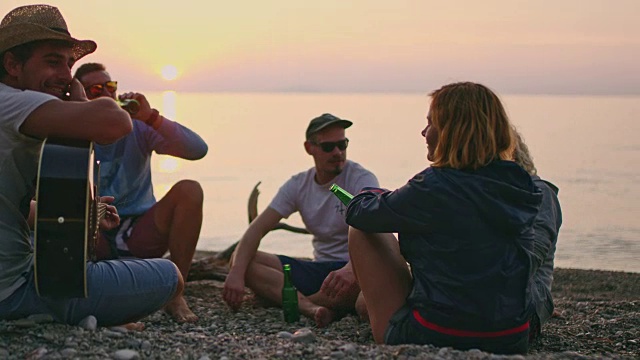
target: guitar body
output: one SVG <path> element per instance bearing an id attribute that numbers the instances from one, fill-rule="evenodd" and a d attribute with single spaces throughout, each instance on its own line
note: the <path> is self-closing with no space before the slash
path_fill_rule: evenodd
<path id="1" fill-rule="evenodd" d="M 86 270 L 90 245 L 96 232 L 97 222 L 95 218 L 96 196 L 93 184 L 94 166 L 93 144 L 87 141 L 47 139 L 42 146 L 36 191 L 35 252 L 34 261 L 36 288 L 39 296 L 62 298 L 72 298 L 87 297 Z"/>

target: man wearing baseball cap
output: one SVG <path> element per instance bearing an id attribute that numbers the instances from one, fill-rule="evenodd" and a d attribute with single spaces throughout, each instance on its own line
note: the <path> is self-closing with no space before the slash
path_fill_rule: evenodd
<path id="1" fill-rule="evenodd" d="M 129 114 L 120 108 L 112 98 L 102 98 L 89 101 L 80 82 L 72 79 L 71 69 L 77 60 L 95 51 L 96 43 L 90 40 L 79 40 L 71 36 L 64 18 L 56 7 L 45 5 L 30 5 L 19 7 L 9 12 L 0 23 L 0 143 L 0 280 L 0 319 L 12 319 L 26 317 L 33 314 L 49 314 L 58 322 L 76 324 L 89 315 L 94 315 L 99 326 L 110 326 L 128 324 L 172 303 L 183 291 L 184 283 L 179 271 L 171 261 L 164 259 L 126 261 L 106 261 L 87 264 L 86 273 L 87 298 L 55 298 L 38 295 L 35 284 L 33 247 L 30 241 L 29 227 L 30 203 L 34 196 L 40 149 L 44 139 L 51 137 L 84 140 L 104 144 L 113 142 L 131 131 L 132 123 Z M 100 223 L 107 228 L 118 225 L 119 219 L 115 208 L 111 207 L 107 217 Z"/>
<path id="2" fill-rule="evenodd" d="M 345 206 L 328 190 L 333 183 L 354 194 L 365 187 L 378 185 L 378 181 L 374 174 L 352 161 L 346 159 L 346 152 L 349 142 L 345 135 L 345 129 L 351 126 L 353 122 L 325 113 L 311 120 L 306 131 L 305 151 L 313 157 L 315 166 L 292 177 L 282 186 L 268 207 L 252 222 L 240 241 L 232 258 L 231 266 L 223 291 L 223 299 L 235 311 L 242 304 L 245 284 L 259 296 L 281 305 L 281 290 L 283 286 L 283 264 L 290 264 L 293 285 L 299 290 L 299 309 L 302 314 L 314 320 L 319 328 L 328 325 L 336 316 L 353 309 L 359 290 L 349 261 L 347 237 L 348 229 L 344 218 Z M 314 261 L 305 261 L 282 255 L 269 254 L 258 250 L 261 239 L 282 219 L 288 217 L 295 212 L 299 212 L 307 229 L 313 235 Z"/>

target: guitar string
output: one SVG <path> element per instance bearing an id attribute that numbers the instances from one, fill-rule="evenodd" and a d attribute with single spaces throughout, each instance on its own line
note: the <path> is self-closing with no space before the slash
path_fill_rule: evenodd
<path id="1" fill-rule="evenodd" d="M 105 214 L 106 216 L 107 208 L 107 204 L 105 203 L 98 202 L 97 205 L 97 218 L 100 219 L 104 218 Z"/>

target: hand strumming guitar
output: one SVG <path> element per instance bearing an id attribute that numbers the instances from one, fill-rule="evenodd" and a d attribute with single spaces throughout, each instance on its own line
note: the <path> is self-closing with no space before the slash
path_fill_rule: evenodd
<path id="1" fill-rule="evenodd" d="M 108 230 L 112 229 L 116 227 L 120 224 L 120 218 L 117 212 L 116 206 L 111 205 L 107 205 L 113 202 L 115 198 L 112 196 L 100 196 L 100 202 L 106 205 L 106 211 L 104 216 L 100 219 L 99 224 L 99 228 L 102 230 Z"/>

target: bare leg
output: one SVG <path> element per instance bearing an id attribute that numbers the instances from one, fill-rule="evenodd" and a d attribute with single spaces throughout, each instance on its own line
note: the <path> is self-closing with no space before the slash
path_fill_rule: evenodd
<path id="1" fill-rule="evenodd" d="M 184 297 L 183 293 L 184 293 L 185 284 L 184 279 L 180 272 L 178 270 L 178 282 L 176 292 L 172 298 L 168 301 L 164 308 L 166 312 L 173 316 L 176 321 L 180 321 L 178 318 L 177 320 L 175 316 L 168 307 L 175 306 L 171 304 L 178 304 L 181 299 L 184 303 Z M 187 306 L 187 310 L 191 311 Z M 186 302 L 184 304 L 186 307 Z"/>
<path id="2" fill-rule="evenodd" d="M 280 260 L 274 255 L 258 251 L 247 269 L 245 277 L 246 285 L 251 289 L 259 296 L 281 306 L 282 302 L 282 295 L 281 290 L 284 283 L 284 277 Z M 326 326 L 332 321 L 335 316 L 334 310 L 317 304 L 310 300 L 311 299 L 298 292 L 298 304 L 300 312 L 305 316 L 314 320 L 319 328 Z"/>
<path id="3" fill-rule="evenodd" d="M 154 222 L 160 233 L 168 237 L 168 246 L 171 260 L 175 263 L 184 279 L 188 278 L 188 274 L 195 251 L 201 228 L 203 215 L 203 192 L 199 183 L 189 180 L 184 180 L 175 184 L 167 194 L 155 205 Z M 184 298 L 181 294 L 166 305 L 165 309 L 177 322 L 195 322 L 198 318 L 189 308 Z"/>
<path id="4" fill-rule="evenodd" d="M 356 311 L 361 321 L 368 322 L 369 322 L 369 317 L 366 305 L 366 301 L 365 300 L 362 292 L 360 292 L 356 301 L 355 306 Z"/>
<path id="5" fill-rule="evenodd" d="M 406 262 L 400 253 L 398 242 L 392 234 L 384 234 L 366 233 L 350 227 L 349 232 L 349 252 L 354 271 L 360 286 L 369 316 L 373 337 L 377 343 L 383 343 L 384 335 L 390 319 L 395 312 L 403 306 L 410 291 L 412 279 Z"/>

